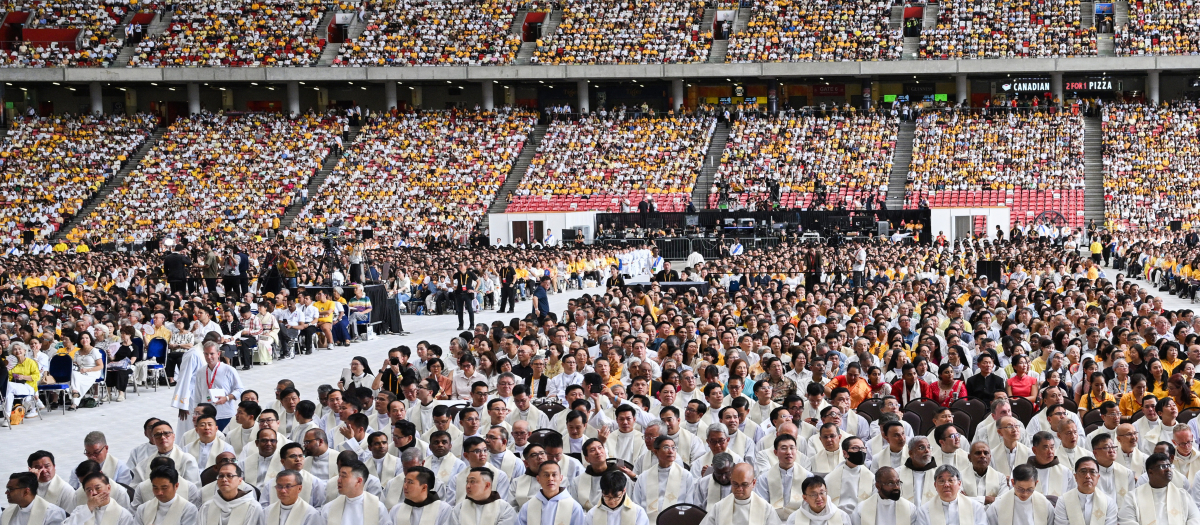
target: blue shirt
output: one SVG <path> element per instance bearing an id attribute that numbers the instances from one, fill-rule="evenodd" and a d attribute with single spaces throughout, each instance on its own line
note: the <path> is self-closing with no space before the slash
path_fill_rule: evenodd
<path id="1" fill-rule="evenodd" d="M 548 303 L 548 297 L 547 290 L 539 284 L 532 295 L 537 298 L 537 303 L 535 312 L 539 317 L 550 313 L 550 309 Z"/>

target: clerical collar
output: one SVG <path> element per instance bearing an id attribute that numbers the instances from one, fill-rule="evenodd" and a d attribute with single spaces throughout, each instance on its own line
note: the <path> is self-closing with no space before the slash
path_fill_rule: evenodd
<path id="1" fill-rule="evenodd" d="M 478 500 L 474 499 L 467 495 L 465 499 L 469 500 L 475 504 L 480 506 L 488 504 L 501 499 L 496 491 L 492 491 L 487 498 L 482 500 Z M 436 493 L 430 493 L 435 496 L 436 496 Z"/>
<path id="2" fill-rule="evenodd" d="M 976 476 L 981 477 L 981 478 L 986 477 L 987 473 L 987 469 L 986 466 L 983 472 L 979 472 L 978 470 L 972 469 Z"/>
<path id="3" fill-rule="evenodd" d="M 225 496 L 218 491 L 218 495 L 224 500 L 230 502 L 234 501 L 249 493 L 247 492 L 249 491 L 239 490 L 238 491 L 234 498 L 225 498 Z"/>
<path id="4" fill-rule="evenodd" d="M 1052 468 L 1059 465 L 1059 459 L 1060 458 L 1056 457 L 1048 463 L 1042 464 L 1038 462 L 1036 456 L 1030 456 L 1027 461 L 1027 464 L 1037 469 L 1043 469 Z"/>
<path id="5" fill-rule="evenodd" d="M 584 473 L 595 477 L 600 476 L 608 470 L 606 462 L 604 471 L 596 471 L 590 464 L 585 468 Z M 528 469 L 526 472 L 529 473 Z"/>
<path id="6" fill-rule="evenodd" d="M 922 472 L 932 470 L 936 468 L 936 460 L 932 459 L 923 467 L 919 467 L 915 466 L 911 457 L 905 461 L 904 466 L 911 470 L 915 472 Z"/>
<path id="7" fill-rule="evenodd" d="M 439 500 L 438 494 L 433 491 L 429 491 L 425 500 L 419 503 L 413 501 L 408 499 L 403 500 L 405 504 L 411 507 L 418 508 L 424 507 L 433 503 Z"/>
<path id="8" fill-rule="evenodd" d="M 563 489 L 560 487 L 558 492 L 557 492 L 552 496 L 546 495 L 545 490 L 543 489 L 539 490 L 539 493 L 548 500 L 552 500 L 563 493 Z"/>

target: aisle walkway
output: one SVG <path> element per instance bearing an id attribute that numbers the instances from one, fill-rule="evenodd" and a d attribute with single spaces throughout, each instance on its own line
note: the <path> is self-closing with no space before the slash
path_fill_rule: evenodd
<path id="1" fill-rule="evenodd" d="M 60 476 L 66 479 L 71 469 L 84 460 L 82 439 L 89 431 L 100 430 L 106 434 L 111 453 L 124 462 L 130 451 L 145 440 L 141 432 L 143 421 L 152 416 L 175 422 L 178 414 L 169 405 L 173 389 L 160 387 L 157 392 L 142 390 L 140 395 L 128 393 L 126 401 L 119 403 L 111 402 L 94 409 L 80 409 L 74 412 L 46 411 L 43 420 L 33 419 L 11 429 L 0 428 L 0 472 L 6 480 L 9 473 L 26 470 L 25 460 L 30 453 L 40 449 L 48 450 L 56 455 Z M 265 408 L 272 404 L 275 383 L 285 377 L 294 381 L 305 399 L 317 400 L 316 388 L 322 384 L 335 384 L 343 370 L 354 356 L 365 356 L 374 371 L 389 349 L 403 344 L 413 349 L 419 341 L 426 340 L 448 350 L 448 342 L 457 332 L 457 317 L 453 315 L 435 316 L 407 316 L 403 317 L 404 328 L 412 333 L 408 336 L 383 336 L 376 340 L 283 361 L 267 366 L 257 366 L 248 372 L 240 372 L 243 384 L 259 393 Z M 476 315 L 476 322 L 507 321 L 530 312 L 531 302 L 518 303 L 514 314 L 499 314 L 488 309 Z M 550 296 L 551 309 L 561 315 L 568 299 L 576 298 L 587 292 L 596 293 L 597 289 L 577 290 Z"/>

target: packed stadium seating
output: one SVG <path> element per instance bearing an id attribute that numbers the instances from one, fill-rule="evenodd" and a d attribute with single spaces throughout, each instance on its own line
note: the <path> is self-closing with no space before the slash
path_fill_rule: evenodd
<path id="1" fill-rule="evenodd" d="M 990 116 L 952 112 L 933 112 L 919 118 L 915 131 L 912 158 L 906 191 L 906 207 L 915 207 L 925 198 L 931 206 L 956 206 L 963 205 L 998 206 L 1007 205 L 1013 208 L 1013 220 L 1030 220 L 1045 211 L 1058 211 L 1072 226 L 1083 226 L 1084 195 L 1084 125 L 1080 116 L 1040 112 L 994 113 Z"/>
<path id="2" fill-rule="evenodd" d="M 358 227 L 374 220 L 376 233 L 450 236 L 469 233 L 487 210 L 521 150 L 536 121 L 536 113 L 514 110 L 495 113 L 469 113 L 429 112 L 382 118 L 365 126 L 320 190 L 299 215 L 297 225 L 323 227 L 327 221 L 326 211 L 335 213 L 344 220 L 347 228 Z"/>
<path id="3" fill-rule="evenodd" d="M 707 61 L 711 44 L 711 28 L 701 28 L 705 3 L 701 0 L 668 0 L 656 2 L 630 2 L 582 0 L 570 0 L 566 4 L 561 22 L 553 36 L 539 41 L 532 62 L 544 64 L 626 64 L 649 63 L 689 63 Z"/>
<path id="4" fill-rule="evenodd" d="M 339 66 L 489 65 L 507 65 L 513 62 L 522 41 L 510 30 L 519 3 L 513 0 L 487 0 L 480 2 L 465 0 L 450 0 L 433 3 L 422 0 L 387 0 L 382 2 L 371 2 L 365 11 L 367 27 L 361 36 L 343 45 L 332 65 Z"/>
<path id="5" fill-rule="evenodd" d="M 48 235 L 62 226 L 124 163 L 144 142 L 157 124 L 157 118 L 151 115 L 140 114 L 133 117 L 116 116 L 102 117 L 65 115 L 48 117 L 21 118 L 13 121 L 0 155 L 2 162 L 0 182 L 0 224 L 3 228 L 0 243 L 20 242 L 21 230 L 32 229 Z"/>
<path id="6" fill-rule="evenodd" d="M 1194 220 L 1200 217 L 1200 199 L 1197 194 L 1200 184 L 1192 174 L 1200 170 L 1200 148 L 1196 120 L 1200 110 L 1193 101 L 1156 108 L 1137 104 L 1108 106 L 1104 114 L 1104 135 L 1105 213 L 1108 220 L 1126 227 L 1142 228 L 1158 226 L 1171 219 Z"/>
<path id="7" fill-rule="evenodd" d="M 141 232 L 160 232 L 164 230 L 195 233 L 221 232 L 229 236 L 247 236 L 260 233 L 279 217 L 318 169 L 344 124 L 344 118 L 303 116 L 291 121 L 280 114 L 254 114 L 236 116 L 205 114 L 177 120 L 116 190 L 87 218 L 67 236 L 74 240 L 86 234 L 95 239 L 119 240 Z"/>
<path id="8" fill-rule="evenodd" d="M 782 206 L 809 207 L 818 181 L 826 187 L 828 202 L 843 201 L 848 197 L 862 203 L 872 194 L 885 195 L 898 131 L 898 120 L 881 114 L 843 114 L 836 116 L 799 116 L 775 118 L 753 118 L 733 123 L 722 162 L 714 178 L 709 206 L 715 206 L 718 195 L 724 193 L 745 203 L 747 199 L 757 200 L 767 195 L 771 182 L 779 184 Z"/>
<path id="9" fill-rule="evenodd" d="M 524 178 L 516 191 L 508 211 L 593 209 L 618 211 L 620 202 L 627 198 L 634 207 L 647 195 L 654 197 L 660 211 L 682 211 L 697 179 L 715 126 L 715 119 L 692 117 L 641 118 L 626 120 L 596 116 L 573 121 L 559 120 L 550 126 Z"/>
<path id="10" fill-rule="evenodd" d="M 1154 55 L 1194 55 L 1200 53 L 1200 11 L 1191 2 L 1130 1 L 1129 6 L 1129 22 L 1123 27 L 1118 28 L 1114 40 L 1117 54 L 1129 56 Z"/>
<path id="11" fill-rule="evenodd" d="M 996 0 L 971 1 L 961 0 L 942 0 L 936 29 L 921 31 L 920 54 L 922 58 L 940 59 L 1093 56 L 1098 53 L 1094 28 L 1082 28 L 1079 0 L 1046 0 L 1033 3 Z"/>
<path id="12" fill-rule="evenodd" d="M 889 30 L 890 2 L 883 0 L 856 0 L 834 4 L 818 0 L 767 0 L 755 3 L 752 18 L 748 21 L 746 30 L 732 36 L 728 47 L 727 62 L 797 62 L 816 61 L 899 60 L 903 45 L 901 30 Z"/>
<path id="13" fill-rule="evenodd" d="M 28 13 L 22 29 L 77 29 L 82 31 L 82 46 L 77 47 L 74 41 L 45 42 L 40 41 L 10 42 L 10 49 L 0 51 L 0 67 L 87 67 L 106 66 L 120 53 L 123 36 L 122 29 L 117 27 L 128 8 L 128 3 L 115 0 L 97 1 L 39 0 L 7 0 L 0 3 L 0 13 Z"/>
<path id="14" fill-rule="evenodd" d="M 162 34 L 150 37 L 137 44 L 135 54 L 130 61 L 130 66 L 151 67 L 223 66 L 242 67 L 283 66 L 306 66 L 315 64 L 326 43 L 315 35 L 328 4 L 317 0 L 256 0 L 252 2 L 197 0 L 178 0 L 175 4 L 175 13 L 168 30 Z"/>

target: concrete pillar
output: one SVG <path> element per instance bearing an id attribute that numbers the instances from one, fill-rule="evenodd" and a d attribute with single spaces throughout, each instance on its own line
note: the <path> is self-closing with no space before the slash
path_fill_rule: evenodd
<path id="1" fill-rule="evenodd" d="M 288 108 L 289 114 L 298 115 L 300 111 L 299 82 L 295 81 L 287 82 L 287 92 Z"/>
<path id="2" fill-rule="evenodd" d="M 673 109 L 679 112 L 683 105 L 684 95 L 684 83 L 683 79 L 672 79 Z"/>
<path id="3" fill-rule="evenodd" d="M 485 110 L 490 111 L 495 109 L 494 90 L 495 83 L 490 80 L 481 81 L 482 107 Z"/>
<path id="4" fill-rule="evenodd" d="M 578 102 L 577 103 L 579 113 L 584 114 L 590 113 L 589 84 L 588 80 L 581 80 L 577 82 Z"/>
<path id="5" fill-rule="evenodd" d="M 189 114 L 194 115 L 199 114 L 201 110 L 200 95 L 200 85 L 197 83 L 188 83 L 187 86 L 189 110 Z"/>
<path id="6" fill-rule="evenodd" d="M 398 106 L 397 84 L 393 81 L 389 81 L 384 84 L 385 94 L 385 111 L 389 111 L 393 108 L 397 108 Z"/>
<path id="7" fill-rule="evenodd" d="M 104 113 L 102 93 L 102 87 L 100 82 L 90 82 L 91 110 L 92 114 L 99 115 Z"/>
<path id="8" fill-rule="evenodd" d="M 966 74 L 958 74 L 956 77 L 956 99 L 958 103 L 965 104 L 969 99 L 969 84 Z"/>
<path id="9" fill-rule="evenodd" d="M 1054 97 L 1058 99 L 1060 103 L 1064 101 L 1063 78 L 1063 72 L 1051 72 L 1051 91 Z"/>
<path id="10" fill-rule="evenodd" d="M 1156 104 L 1160 103 L 1160 71 L 1156 70 L 1151 70 L 1147 72 L 1146 87 L 1146 92 L 1147 98 L 1152 104 Z"/>
<path id="11" fill-rule="evenodd" d="M 423 99 L 423 87 L 418 85 L 411 88 L 412 93 L 412 103 L 413 107 L 418 109 L 422 107 Z"/>

